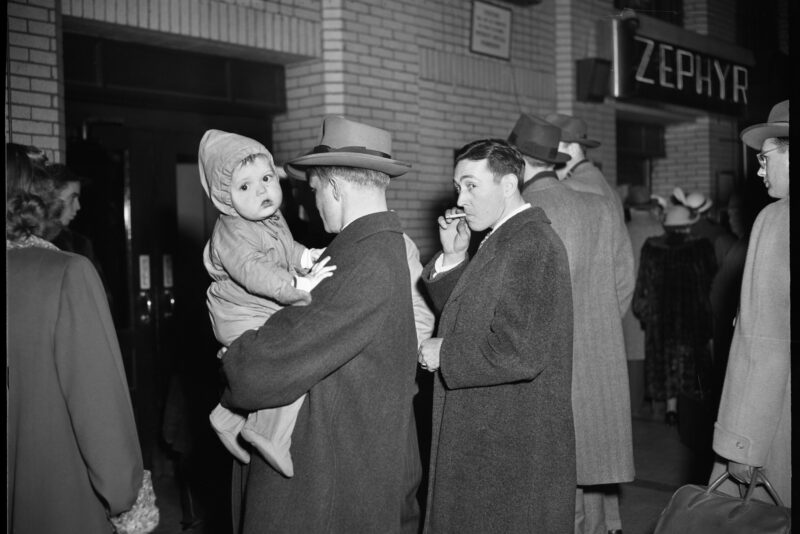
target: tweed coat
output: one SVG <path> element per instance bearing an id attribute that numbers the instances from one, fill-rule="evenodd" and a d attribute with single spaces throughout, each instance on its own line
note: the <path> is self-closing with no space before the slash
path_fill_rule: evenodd
<path id="1" fill-rule="evenodd" d="M 616 207 L 617 214 L 624 225 L 624 208 L 620 197 L 607 181 L 599 168 L 588 159 L 584 159 L 574 165 L 564 180 L 567 185 L 575 190 L 603 195 L 612 201 Z"/>
<path id="2" fill-rule="evenodd" d="M 426 266 L 422 274 L 435 308 L 442 311 L 437 336 L 441 337 L 440 366 L 434 381 L 429 486 L 424 531 L 435 533 L 512 533 L 522 532 L 565 533 L 573 530 L 575 499 L 575 451 L 570 393 L 572 350 L 572 303 L 566 250 L 540 208 L 529 208 L 511 217 L 492 233 L 468 263 L 431 279 L 435 258 Z"/>
<path id="3" fill-rule="evenodd" d="M 765 207 L 757 218 L 751 233 L 742 285 L 739 313 L 734 333 L 713 440 L 713 449 L 724 458 L 748 465 L 764 466 L 766 474 L 786 506 L 791 506 L 791 387 L 789 229 L 790 203 L 787 197 Z"/>
<path id="4" fill-rule="evenodd" d="M 632 252 L 627 230 L 619 225 L 611 202 L 603 196 L 571 190 L 551 172 L 552 176 L 535 177 L 524 184 L 522 194 L 526 201 L 543 209 L 565 246 L 569 262 L 572 288 L 574 327 L 573 332 L 572 403 L 575 431 L 577 485 L 607 484 L 632 481 L 634 477 L 629 385 L 621 318 L 631 301 L 635 283 Z"/>
<path id="5" fill-rule="evenodd" d="M 107 517 L 129 510 L 135 502 L 143 474 L 142 458 L 124 369 L 117 338 L 100 278 L 87 258 L 74 254 L 34 247 L 7 250 L 8 345 L 7 350 L 7 532 L 18 534 L 56 533 L 109 534 L 114 530 Z"/>
<path id="6" fill-rule="evenodd" d="M 412 406 L 415 384 L 417 346 L 406 247 L 397 215 L 387 211 L 361 217 L 347 225 L 332 241 L 324 253 L 338 269 L 312 291 L 313 300 L 307 307 L 290 306 L 277 311 L 260 329 L 246 332 L 231 345 L 221 361 L 228 384 L 220 401 L 225 408 L 253 411 L 285 405 L 308 393 L 297 418 L 292 440 L 294 478 L 286 479 L 255 454 L 248 466 L 234 472 L 233 491 L 234 505 L 241 496 L 243 509 L 233 511 L 243 533 L 278 532 L 282 533 L 417 532 L 419 517 L 407 509 L 409 495 L 412 501 L 421 477 Z"/>

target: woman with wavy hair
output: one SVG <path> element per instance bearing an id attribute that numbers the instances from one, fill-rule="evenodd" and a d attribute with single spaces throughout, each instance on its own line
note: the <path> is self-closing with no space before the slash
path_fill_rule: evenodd
<path id="1" fill-rule="evenodd" d="M 94 268 L 86 258 L 60 251 L 42 237 L 57 219 L 62 208 L 56 196 L 53 181 L 42 166 L 32 162 L 23 147 L 7 144 L 6 190 L 7 194 L 7 401 L 7 477 L 8 499 L 7 532 L 26 533 L 72 532 L 107 534 L 114 532 L 113 519 L 133 508 L 141 488 L 150 484 L 144 477 L 141 453 L 121 355 L 103 287 Z"/>

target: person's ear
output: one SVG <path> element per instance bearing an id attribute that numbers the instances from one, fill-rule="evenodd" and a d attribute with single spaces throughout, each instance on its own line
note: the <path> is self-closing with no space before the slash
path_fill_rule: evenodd
<path id="1" fill-rule="evenodd" d="M 501 182 L 503 189 L 504 196 L 508 197 L 512 195 L 518 188 L 518 177 L 514 174 L 509 173 L 501 177 Z"/>
<path id="2" fill-rule="evenodd" d="M 331 192 L 332 196 L 335 200 L 340 201 L 341 199 L 342 193 L 341 189 L 342 185 L 335 176 L 329 179 L 329 187 L 331 187 Z"/>

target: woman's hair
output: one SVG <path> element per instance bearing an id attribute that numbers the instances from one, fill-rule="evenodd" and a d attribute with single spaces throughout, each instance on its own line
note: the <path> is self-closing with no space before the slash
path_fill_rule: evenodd
<path id="1" fill-rule="evenodd" d="M 6 234 L 8 240 L 17 240 L 33 235 L 41 237 L 51 233 L 59 224 L 59 218 L 64 208 L 64 203 L 58 197 L 58 191 L 54 180 L 44 167 L 29 160 L 26 146 L 21 151 L 10 143 L 7 146 L 6 178 L 7 200 Z"/>

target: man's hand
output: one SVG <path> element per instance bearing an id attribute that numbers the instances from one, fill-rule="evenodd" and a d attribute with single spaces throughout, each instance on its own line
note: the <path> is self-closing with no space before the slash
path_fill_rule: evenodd
<path id="1" fill-rule="evenodd" d="M 310 272 L 305 276 L 296 276 L 296 288 L 309 292 L 323 280 L 333 275 L 333 272 L 336 268 L 336 266 L 327 266 L 326 264 L 330 261 L 330 257 L 326 257 L 314 264 Z"/>
<path id="2" fill-rule="evenodd" d="M 432 372 L 434 372 L 440 368 L 440 351 L 443 338 L 429 338 L 421 343 L 418 352 L 418 361 L 422 369 Z"/>
<path id="3" fill-rule="evenodd" d="M 738 481 L 742 483 L 747 483 L 749 484 L 752 477 L 753 471 L 753 466 L 751 466 L 732 461 L 728 461 L 728 471 L 731 476 Z"/>
<path id="4" fill-rule="evenodd" d="M 455 208 L 451 208 L 446 211 L 444 215 L 438 218 L 440 240 L 442 245 L 443 257 L 443 267 L 457 264 L 466 259 L 466 254 L 469 244 L 471 232 L 464 218 L 452 218 L 453 215 L 458 215 L 462 213 Z"/>

